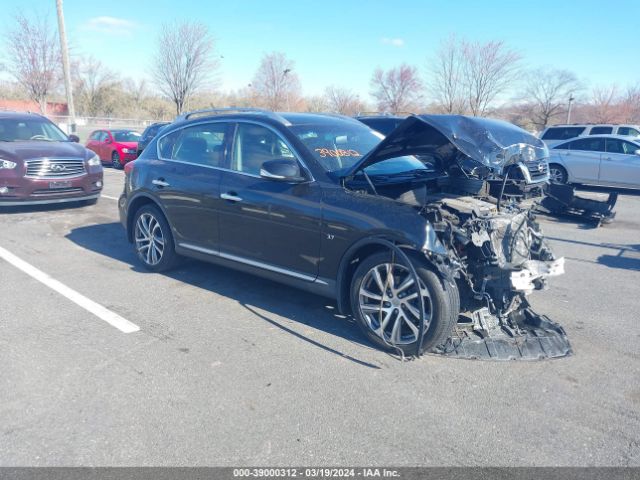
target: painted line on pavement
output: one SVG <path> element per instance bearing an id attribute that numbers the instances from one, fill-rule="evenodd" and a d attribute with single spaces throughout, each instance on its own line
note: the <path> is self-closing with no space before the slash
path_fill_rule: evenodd
<path id="1" fill-rule="evenodd" d="M 118 198 L 116 197 L 114 197 L 102 194 L 101 197 L 113 200 L 118 201 Z"/>
<path id="2" fill-rule="evenodd" d="M 56 280 L 49 275 L 26 262 L 4 248 L 0 247 L 0 257 L 4 260 L 45 285 L 78 305 L 107 323 L 125 333 L 132 333 L 140 330 L 140 327 L 81 294 L 67 286 Z"/>

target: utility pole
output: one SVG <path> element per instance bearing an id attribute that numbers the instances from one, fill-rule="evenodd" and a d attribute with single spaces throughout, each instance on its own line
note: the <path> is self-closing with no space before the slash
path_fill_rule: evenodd
<path id="1" fill-rule="evenodd" d="M 285 89 L 286 99 L 286 109 L 287 113 L 290 109 L 289 102 L 289 90 L 286 84 L 287 83 L 286 79 L 287 75 L 291 72 L 291 68 L 288 68 L 283 71 L 283 77 L 282 75 L 283 81 L 283 85 L 286 90 Z"/>
<path id="2" fill-rule="evenodd" d="M 568 103 L 567 118 L 566 123 L 569 124 L 570 124 L 571 113 L 572 103 L 575 99 L 571 93 L 568 100 Z"/>
<path id="3" fill-rule="evenodd" d="M 62 0 L 56 0 L 59 33 L 64 77 L 68 111 L 69 117 L 69 132 L 75 135 L 76 127 L 75 108 L 74 108 L 72 87 L 70 73 L 69 59 L 66 35 L 64 20 Z"/>

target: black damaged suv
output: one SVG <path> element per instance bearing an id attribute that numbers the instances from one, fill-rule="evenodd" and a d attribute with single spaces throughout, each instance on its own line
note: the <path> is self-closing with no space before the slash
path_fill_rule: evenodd
<path id="1" fill-rule="evenodd" d="M 352 313 L 368 337 L 380 346 L 411 353 L 446 348 L 456 324 L 466 327 L 478 349 L 487 348 L 482 339 L 504 331 L 517 338 L 529 327 L 551 332 L 555 324 L 531 311 L 525 296 L 545 285 L 547 277 L 563 273 L 563 259 L 556 259 L 548 248 L 531 211 L 516 198 L 491 196 L 489 182 L 505 183 L 510 175 L 530 183 L 547 182 L 547 149 L 541 141 L 509 123 L 461 116 L 410 116 L 385 138 L 354 119 L 332 115 L 288 113 L 281 114 L 255 109 L 222 109 L 188 113 L 163 130 L 128 169 L 119 207 L 122 222 L 141 262 L 150 270 L 162 271 L 172 267 L 181 255 L 230 266 L 338 300 L 339 311 Z"/>

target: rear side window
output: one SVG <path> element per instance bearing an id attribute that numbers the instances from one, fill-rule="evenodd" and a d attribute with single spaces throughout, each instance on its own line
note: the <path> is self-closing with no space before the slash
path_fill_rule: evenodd
<path id="1" fill-rule="evenodd" d="M 100 136 L 101 136 L 101 132 L 99 131 L 95 131 L 97 132 L 93 132 L 90 137 L 91 140 L 99 140 Z"/>
<path id="2" fill-rule="evenodd" d="M 605 143 L 604 139 L 600 138 L 585 138 L 568 143 L 570 150 L 586 151 L 603 152 L 605 151 Z"/>
<path id="3" fill-rule="evenodd" d="M 217 122 L 197 125 L 176 131 L 162 138 L 159 143 L 160 157 L 205 166 L 220 167 L 223 162 L 225 143 L 230 124 Z"/>
<path id="4" fill-rule="evenodd" d="M 585 131 L 585 127 L 551 127 L 546 131 L 542 137 L 543 140 L 563 140 L 573 138 L 580 135 Z"/>
<path id="5" fill-rule="evenodd" d="M 598 127 L 592 127 L 590 133 L 589 132 L 590 135 L 603 134 L 611 134 L 613 131 L 613 127 L 607 126 L 602 126 Z"/>
<path id="6" fill-rule="evenodd" d="M 617 134 L 622 135 L 629 136 L 640 137 L 640 131 L 634 128 L 628 127 L 619 127 L 618 130 Z"/>

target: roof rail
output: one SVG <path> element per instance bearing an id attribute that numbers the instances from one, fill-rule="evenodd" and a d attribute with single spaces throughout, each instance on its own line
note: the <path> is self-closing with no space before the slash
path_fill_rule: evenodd
<path id="1" fill-rule="evenodd" d="M 224 108 L 213 108 L 197 110 L 182 114 L 176 117 L 175 121 L 185 121 L 196 116 L 204 116 L 202 117 L 220 115 L 226 115 L 238 113 L 249 114 L 259 114 L 267 116 L 282 123 L 288 127 L 292 124 L 282 116 L 269 110 L 250 107 L 226 107 Z"/>

